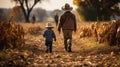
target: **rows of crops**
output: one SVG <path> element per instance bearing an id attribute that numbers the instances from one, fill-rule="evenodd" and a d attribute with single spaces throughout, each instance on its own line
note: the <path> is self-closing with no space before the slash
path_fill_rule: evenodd
<path id="1" fill-rule="evenodd" d="M 12 48 L 19 47 L 24 43 L 24 31 L 22 26 L 18 24 L 16 24 L 13 22 L 0 22 L 0 49 Z"/>
<path id="2" fill-rule="evenodd" d="M 113 46 L 117 45 L 120 46 L 120 21 L 112 21 L 108 22 L 97 22 L 90 24 L 92 25 L 85 26 L 80 28 L 80 35 L 81 39 L 83 37 L 93 37 L 94 41 L 101 43 L 105 43 L 106 45 Z"/>

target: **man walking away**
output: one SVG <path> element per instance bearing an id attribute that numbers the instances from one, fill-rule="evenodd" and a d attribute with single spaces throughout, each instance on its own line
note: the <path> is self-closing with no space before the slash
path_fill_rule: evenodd
<path id="1" fill-rule="evenodd" d="M 58 26 L 58 30 L 60 34 L 61 29 L 62 29 L 64 40 L 64 46 L 66 51 L 68 52 L 72 52 L 71 48 L 72 44 L 72 33 L 73 31 L 76 32 L 77 27 L 75 15 L 70 11 L 74 8 L 70 7 L 71 6 L 67 3 L 66 2 L 65 6 L 61 7 L 63 8 L 61 9 L 65 11 L 64 14 L 62 14 L 60 18 L 60 22 Z"/>

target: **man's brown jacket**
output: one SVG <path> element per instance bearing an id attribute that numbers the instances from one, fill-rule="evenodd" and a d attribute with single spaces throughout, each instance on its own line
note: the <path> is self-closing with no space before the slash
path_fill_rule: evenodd
<path id="1" fill-rule="evenodd" d="M 61 14 L 60 21 L 60 22 L 58 26 L 58 31 L 62 30 L 60 29 L 62 28 L 64 30 L 71 30 L 76 31 L 76 27 L 77 28 L 75 15 L 69 11 L 66 11 L 62 16 Z"/>

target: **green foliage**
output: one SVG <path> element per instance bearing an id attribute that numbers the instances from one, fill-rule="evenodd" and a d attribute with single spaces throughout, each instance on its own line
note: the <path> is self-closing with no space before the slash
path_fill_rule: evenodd
<path id="1" fill-rule="evenodd" d="M 120 2 L 119 0 L 74 0 L 74 2 L 73 0 L 74 4 L 78 6 L 77 12 L 78 11 L 80 15 L 84 16 L 84 19 L 88 21 L 104 20 L 109 20 L 110 18 L 109 17 L 114 14 L 120 15 L 119 14 L 119 12 L 120 10 L 118 6 L 118 2 L 119 4 Z"/>

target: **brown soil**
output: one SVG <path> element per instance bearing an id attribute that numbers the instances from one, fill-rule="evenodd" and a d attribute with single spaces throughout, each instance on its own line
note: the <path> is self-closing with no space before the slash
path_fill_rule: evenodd
<path id="1" fill-rule="evenodd" d="M 102 44 L 97 43 L 99 42 L 93 42 L 95 41 L 91 38 L 90 37 L 82 38 L 79 37 L 80 26 L 88 25 L 89 24 L 78 23 L 78 29 L 76 33 L 73 33 L 72 50 L 72 51 L 73 52 L 69 53 L 64 50 L 63 40 L 62 31 L 61 34 L 58 33 L 57 28 L 53 22 L 54 28 L 54 30 L 57 37 L 57 41 L 55 42 L 53 42 L 53 52 L 51 53 L 46 53 L 45 50 L 44 39 L 42 35 L 42 33 L 45 28 L 45 23 L 38 23 L 34 24 L 30 23 L 20 23 L 24 28 L 26 33 L 25 36 L 25 44 L 22 45 L 22 48 L 10 49 L 1 51 L 0 53 L 0 57 L 1 61 L 0 62 L 0 66 L 4 66 L 6 67 L 12 65 L 10 66 L 17 67 L 15 66 L 22 67 L 20 66 L 27 67 L 120 67 L 120 50 L 119 48 L 115 46 L 110 48 L 109 46 Z M 31 27 L 40 27 L 41 29 L 39 33 L 39 35 L 34 34 L 30 34 L 28 31 L 28 29 Z M 5 55 L 7 56 L 4 56 Z"/>

